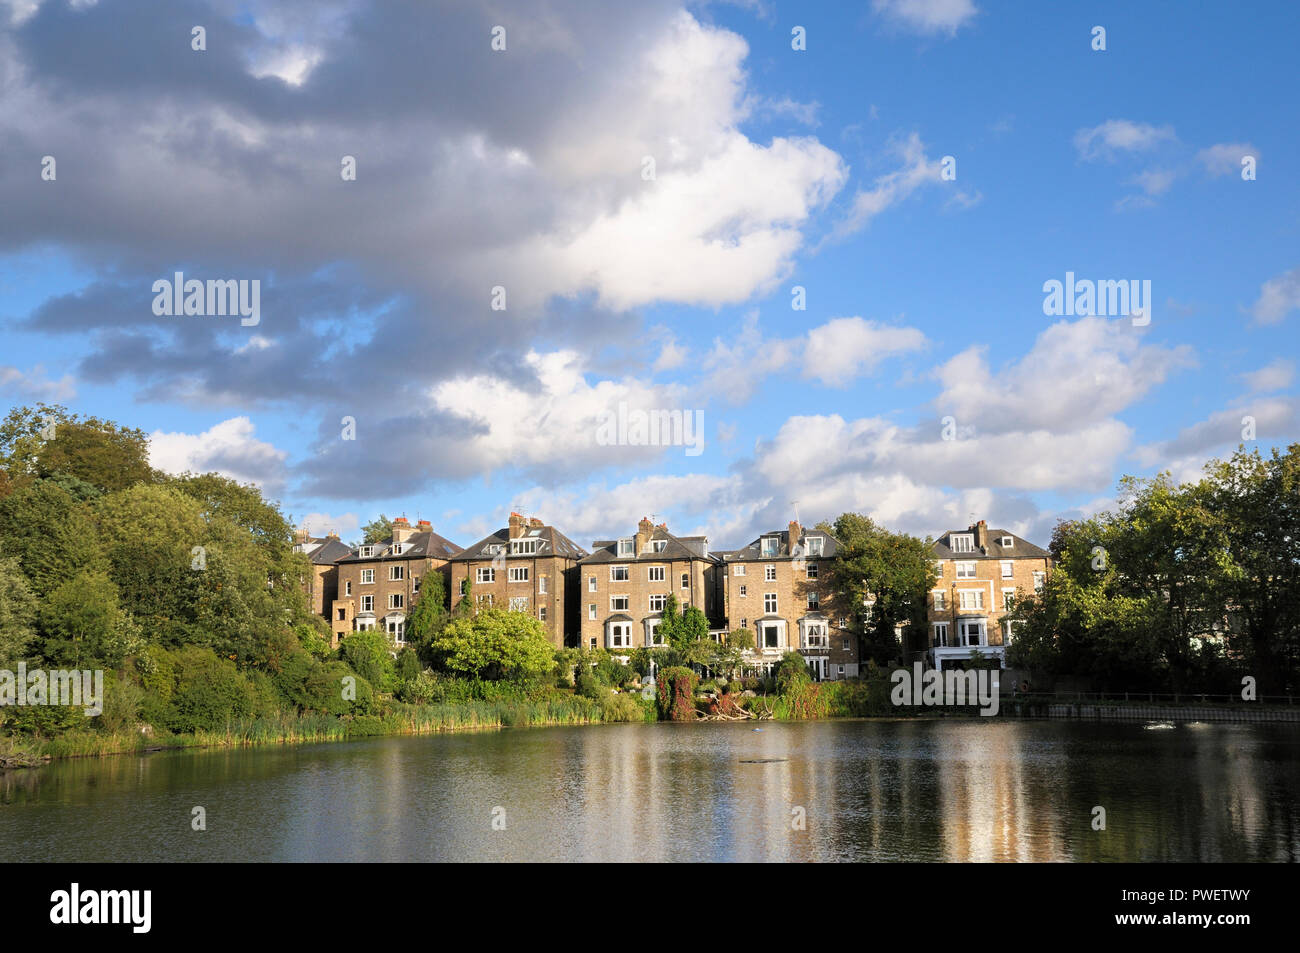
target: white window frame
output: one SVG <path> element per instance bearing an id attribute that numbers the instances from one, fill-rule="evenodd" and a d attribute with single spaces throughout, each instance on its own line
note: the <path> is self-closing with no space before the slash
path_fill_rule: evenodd
<path id="1" fill-rule="evenodd" d="M 375 581 L 374 577 L 375 573 L 374 568 L 360 570 L 360 581 L 362 585 L 373 585 Z"/>
<path id="2" fill-rule="evenodd" d="M 388 604 L 387 608 L 390 610 L 397 609 L 404 609 L 404 594 L 400 593 L 388 593 Z"/>
<path id="3" fill-rule="evenodd" d="M 746 576 L 746 569 L 745 564 L 742 563 L 734 565 L 733 574 L 736 576 Z"/>
<path id="4" fill-rule="evenodd" d="M 625 594 L 619 595 L 611 594 L 610 599 L 610 612 L 626 612 L 630 611 L 630 596 Z M 619 601 L 622 605 L 616 605 Z"/>
<path id="5" fill-rule="evenodd" d="M 625 582 L 630 581 L 630 571 L 627 565 L 610 566 L 610 582 Z"/>
<path id="6" fill-rule="evenodd" d="M 491 584 L 495 582 L 495 567 L 477 567 L 475 582 L 478 584 Z"/>
<path id="7" fill-rule="evenodd" d="M 819 557 L 823 554 L 823 537 L 817 536 L 805 537 L 805 541 L 807 548 L 807 555 Z"/>
<path id="8" fill-rule="evenodd" d="M 511 583 L 525 583 L 530 581 L 530 566 L 513 566 L 508 568 L 508 577 L 507 581 Z"/>
<path id="9" fill-rule="evenodd" d="M 741 584 L 739 587 L 739 597 L 747 597 L 747 585 Z"/>
<path id="10" fill-rule="evenodd" d="M 948 647 L 949 623 L 945 621 L 943 622 L 936 622 L 932 624 L 932 639 L 934 647 Z"/>
<path id="11" fill-rule="evenodd" d="M 652 566 L 647 568 L 647 580 L 650 582 L 662 582 L 666 581 L 666 568 L 663 566 Z"/>
<path id="12" fill-rule="evenodd" d="M 779 605 L 778 594 L 774 592 L 764 592 L 764 615 L 779 614 Z"/>
<path id="13" fill-rule="evenodd" d="M 1001 579 L 1013 578 L 1014 569 L 1012 560 L 1002 560 L 1000 564 L 1001 566 Z"/>
<path id="14" fill-rule="evenodd" d="M 361 596 L 361 612 L 374 612 L 374 598 L 373 594 L 369 594 Z"/>
<path id="15" fill-rule="evenodd" d="M 973 579 L 977 577 L 977 569 L 975 561 L 956 561 L 956 579 Z"/>
<path id="16" fill-rule="evenodd" d="M 934 611 L 947 611 L 946 591 L 941 589 L 937 589 L 932 591 L 933 599 L 933 605 Z"/>
<path id="17" fill-rule="evenodd" d="M 509 611 L 520 612 L 528 612 L 528 606 L 529 600 L 527 596 L 513 596 L 509 598 L 508 607 Z"/>
<path id="18" fill-rule="evenodd" d="M 775 565 L 770 564 L 764 566 L 764 581 L 771 582 L 776 581 L 776 569 Z"/>
<path id="19" fill-rule="evenodd" d="M 667 595 L 657 593 L 648 595 L 648 611 L 653 612 L 662 612 L 666 605 Z"/>
<path id="20" fill-rule="evenodd" d="M 985 610 L 983 589 L 962 589 L 958 591 L 959 600 L 958 605 L 959 610 L 965 611 L 974 610 Z M 968 596 L 974 597 L 968 601 Z"/>
<path id="21" fill-rule="evenodd" d="M 617 541 L 616 551 L 619 558 L 636 556 L 635 549 L 635 540 L 632 538 L 622 538 Z"/>
<path id="22" fill-rule="evenodd" d="M 971 553 L 975 552 L 974 539 L 974 534 L 950 534 L 950 550 L 955 553 Z"/>
<path id="23" fill-rule="evenodd" d="M 400 564 L 389 566 L 389 581 L 402 581 L 405 577 L 405 566 Z"/>
<path id="24" fill-rule="evenodd" d="M 588 619 L 593 621 L 598 619 L 598 608 L 596 603 L 589 603 Z"/>

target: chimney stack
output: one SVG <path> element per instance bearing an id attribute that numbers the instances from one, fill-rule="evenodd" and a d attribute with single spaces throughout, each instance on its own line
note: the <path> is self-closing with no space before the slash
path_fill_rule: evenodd
<path id="1" fill-rule="evenodd" d="M 417 523 L 417 531 L 423 533 L 430 532 L 432 531 L 431 522 L 427 520 L 419 520 Z"/>
<path id="2" fill-rule="evenodd" d="M 523 536 L 526 524 L 525 518 L 521 514 L 511 511 L 508 522 L 508 539 L 515 539 Z"/>
<path id="3" fill-rule="evenodd" d="M 638 555 L 646 549 L 649 541 L 653 533 L 654 527 L 653 523 L 647 518 L 643 516 L 639 522 L 636 537 L 635 553 Z"/>
<path id="4" fill-rule="evenodd" d="M 327 533 L 327 538 L 335 541 L 339 541 L 339 536 L 337 532 L 332 530 Z"/>
<path id="5" fill-rule="evenodd" d="M 528 522 L 529 528 L 534 529 L 542 528 L 544 525 L 543 521 L 539 518 L 535 517 L 531 517 Z"/>
<path id="6" fill-rule="evenodd" d="M 392 536 L 393 543 L 404 543 L 409 539 L 413 532 L 408 521 L 405 517 L 398 517 L 391 520 Z"/>
<path id="7" fill-rule="evenodd" d="M 802 528 L 797 520 L 791 520 L 788 526 L 788 545 L 791 552 L 793 552 L 795 547 L 799 545 L 802 537 Z"/>
<path id="8" fill-rule="evenodd" d="M 310 539 L 310 534 L 305 524 L 294 531 L 294 543 L 301 544 L 307 543 Z"/>
<path id="9" fill-rule="evenodd" d="M 975 533 L 975 545 L 981 551 L 986 551 L 987 541 L 987 528 L 985 520 L 979 520 L 972 528 Z"/>

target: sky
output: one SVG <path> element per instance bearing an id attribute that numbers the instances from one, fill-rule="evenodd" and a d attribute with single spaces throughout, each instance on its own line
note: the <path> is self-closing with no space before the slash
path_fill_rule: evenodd
<path id="1" fill-rule="evenodd" d="M 511 509 L 544 519 L 582 545 L 631 533 L 643 515 L 730 550 L 797 517 L 806 525 L 856 510 L 895 530 L 934 536 L 981 518 L 1045 546 L 1055 522 L 1114 507 L 1120 477 L 1168 471 L 1183 481 L 1242 444 L 1266 452 L 1300 438 L 1300 188 L 1296 3 L 995 3 L 984 0 L 864 0 L 858 3 L 484 2 L 0 0 L 0 409 L 46 401 L 147 431 L 154 465 L 171 473 L 216 471 L 260 486 L 298 524 L 351 539 L 377 514 L 430 520 L 439 533 L 464 546 L 503 525 Z M 258 281 L 257 315 L 157 314 L 155 281 L 185 279 Z M 1143 306 L 1052 309 L 1044 301 L 1066 279 L 1135 283 Z M 624 412 L 679 412 L 702 425 L 698 439 L 654 446 L 608 423 Z"/>

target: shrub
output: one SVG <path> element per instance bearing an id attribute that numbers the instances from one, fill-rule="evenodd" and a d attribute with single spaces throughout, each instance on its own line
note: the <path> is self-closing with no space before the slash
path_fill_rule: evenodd
<path id="1" fill-rule="evenodd" d="M 694 698 L 698 676 L 688 668 L 678 666 L 666 668 L 660 671 L 657 678 L 657 697 L 659 714 L 662 718 L 678 721 L 689 721 L 696 718 Z"/>

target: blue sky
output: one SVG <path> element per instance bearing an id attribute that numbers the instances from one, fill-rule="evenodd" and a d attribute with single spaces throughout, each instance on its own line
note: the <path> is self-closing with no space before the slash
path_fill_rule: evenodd
<path id="1" fill-rule="evenodd" d="M 1049 4 L 892 0 L 847 4 L 504 4 L 221 2 L 139 4 L 0 3 L 0 240 L 0 405 L 49 400 L 150 431 L 158 467 L 218 471 L 257 482 L 294 517 L 350 537 L 375 514 L 419 516 L 462 545 L 501 525 L 512 505 L 555 524 L 582 544 L 626 532 L 644 514 L 732 549 L 799 514 L 806 523 L 852 509 L 922 536 L 983 518 L 1044 544 L 1055 520 L 1111 506 L 1119 476 L 1169 470 L 1182 480 L 1241 442 L 1242 417 L 1253 416 L 1261 450 L 1297 439 L 1296 324 L 1300 319 L 1300 169 L 1293 42 L 1300 13 L 1293 4 Z M 180 270 L 190 277 L 260 280 L 262 321 L 151 314 L 152 282 Z M 1152 319 L 1044 315 L 1044 281 L 1077 279 L 1150 281 Z M 704 450 L 600 445 L 597 421 L 618 407 L 703 412 Z M 341 155 L 357 157 L 356 181 L 341 180 Z M 493 26 L 506 27 L 506 50 L 490 49 Z M 505 312 L 488 306 L 496 285 L 507 289 Z M 204 24 L 206 50 L 192 50 L 192 25 Z M 40 179 L 44 155 L 58 162 L 54 181 Z M 341 440 L 343 417 L 355 418 L 357 440 Z M 806 311 L 791 308 L 793 287 L 805 288 Z M 805 28 L 806 50 L 791 49 L 793 27 Z M 1105 27 L 1105 51 L 1092 50 L 1094 26 Z M 1255 160 L 1256 178 L 1242 179 L 1242 156 Z"/>

